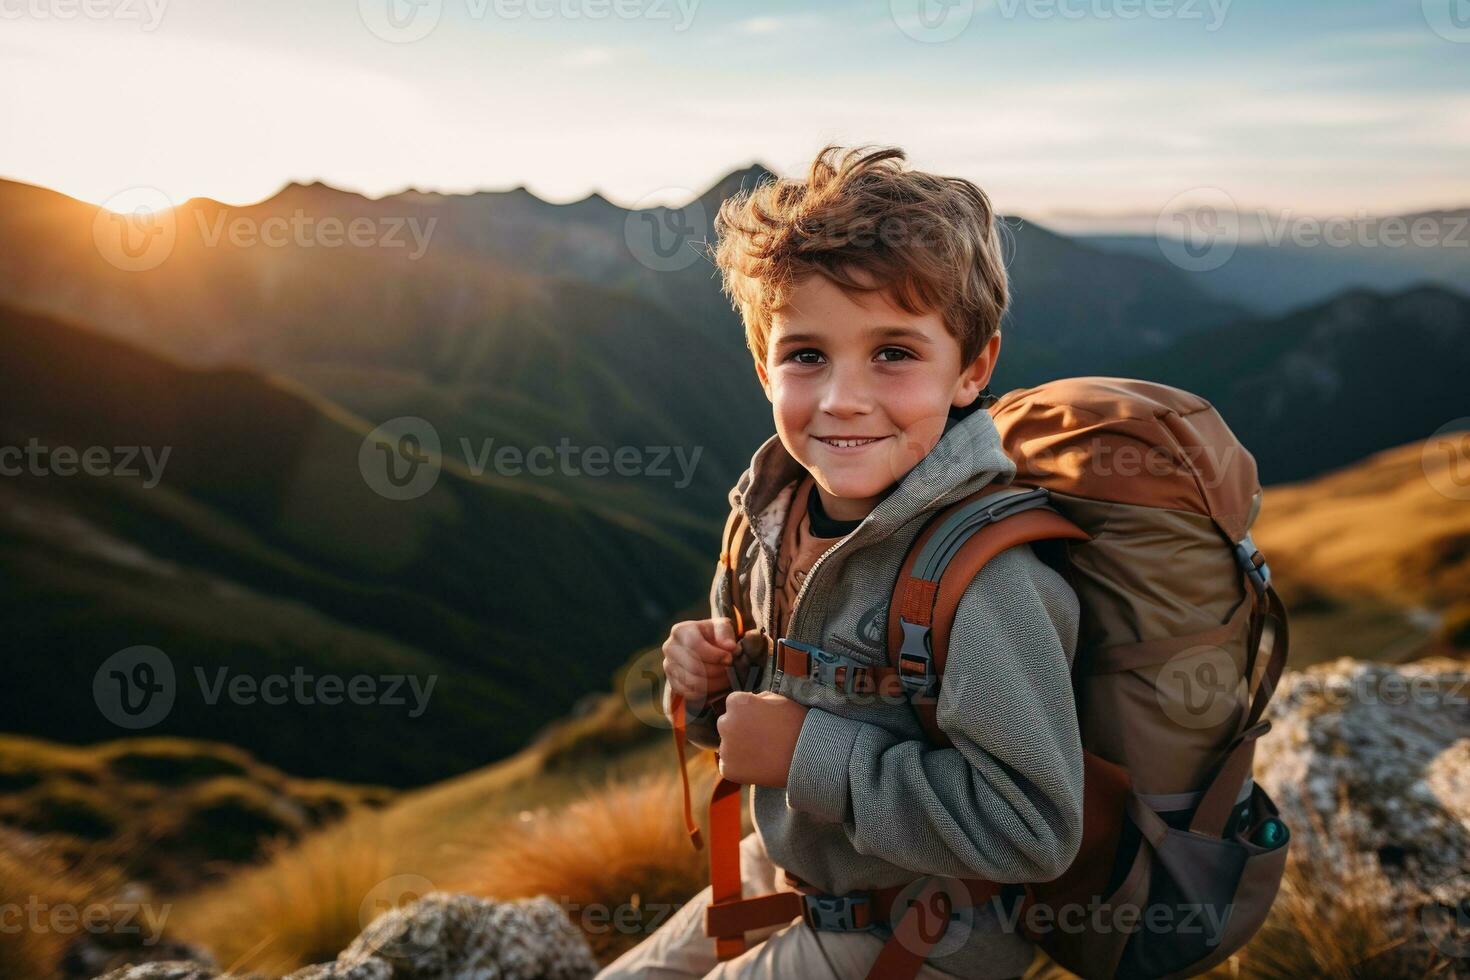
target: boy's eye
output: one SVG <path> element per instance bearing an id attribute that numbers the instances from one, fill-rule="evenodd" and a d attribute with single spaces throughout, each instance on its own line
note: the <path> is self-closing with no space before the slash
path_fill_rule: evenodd
<path id="1" fill-rule="evenodd" d="M 810 365 L 820 363 L 822 355 L 820 351 L 810 348 L 806 348 L 794 352 L 787 356 L 787 360 Z M 880 360 L 889 363 L 911 358 L 915 356 L 908 350 L 898 347 L 885 347 L 878 352 Z"/>

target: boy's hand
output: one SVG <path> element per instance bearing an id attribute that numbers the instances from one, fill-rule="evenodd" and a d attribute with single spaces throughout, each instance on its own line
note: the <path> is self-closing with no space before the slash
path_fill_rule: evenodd
<path id="1" fill-rule="evenodd" d="M 731 688 L 731 665 L 738 646 L 731 621 L 726 617 L 715 619 L 679 622 L 673 626 L 669 637 L 663 645 L 663 666 L 671 691 L 683 697 L 695 710 L 703 706 L 710 697 Z"/>
<path id="2" fill-rule="evenodd" d="M 720 739 L 719 761 L 721 776 L 734 782 L 773 787 L 785 787 L 794 751 L 808 711 L 807 707 L 778 693 L 734 691 L 727 697 L 724 712 L 716 723 Z"/>

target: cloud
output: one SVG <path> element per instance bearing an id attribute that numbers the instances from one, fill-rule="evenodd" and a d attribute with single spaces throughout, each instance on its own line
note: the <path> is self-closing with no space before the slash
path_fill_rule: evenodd
<path id="1" fill-rule="evenodd" d="M 602 46 L 586 46 L 574 50 L 557 58 L 556 63 L 564 67 L 575 68 L 589 68 L 605 66 L 612 63 L 617 55 L 613 48 Z"/>

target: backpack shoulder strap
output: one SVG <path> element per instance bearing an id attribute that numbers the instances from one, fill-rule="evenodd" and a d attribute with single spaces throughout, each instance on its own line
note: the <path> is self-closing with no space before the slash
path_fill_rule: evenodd
<path id="1" fill-rule="evenodd" d="M 719 564 L 723 567 L 727 585 L 727 592 L 736 638 L 742 636 L 749 627 L 749 618 L 746 600 L 739 579 L 739 566 L 748 542 L 749 526 L 740 507 L 732 507 L 726 523 L 723 535 Z"/>
<path id="2" fill-rule="evenodd" d="M 975 576 L 995 555 L 1018 544 L 1057 539 L 1089 540 L 1090 535 L 1049 507 L 1049 493 L 1042 487 L 998 494 L 991 490 L 976 494 L 941 511 L 919 534 L 904 561 L 890 605 L 887 624 L 890 671 L 896 674 L 931 742 L 944 748 L 951 744 L 936 720 L 937 698 L 947 656 L 950 634 L 961 598 Z"/>

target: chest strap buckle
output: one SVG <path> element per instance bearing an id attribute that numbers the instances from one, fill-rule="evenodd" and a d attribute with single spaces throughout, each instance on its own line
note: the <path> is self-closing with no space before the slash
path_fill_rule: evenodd
<path id="1" fill-rule="evenodd" d="M 814 682 L 837 690 L 849 697 L 874 693 L 875 687 L 871 668 L 848 657 L 783 637 L 776 640 L 775 664 L 778 670 L 796 677 L 804 677 Z"/>
<path id="2" fill-rule="evenodd" d="M 802 919 L 814 929 L 829 931 L 865 931 L 873 926 L 870 896 L 864 893 L 855 893 L 847 895 L 810 894 L 802 896 Z"/>

